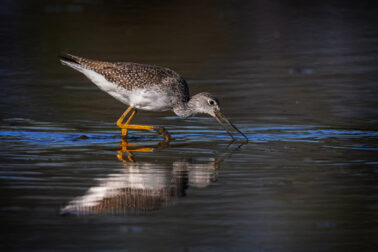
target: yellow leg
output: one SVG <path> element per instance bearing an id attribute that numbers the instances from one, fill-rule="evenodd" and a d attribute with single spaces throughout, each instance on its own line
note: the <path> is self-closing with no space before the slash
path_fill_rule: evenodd
<path id="1" fill-rule="evenodd" d="M 130 106 L 126 110 L 117 121 L 116 124 L 118 127 L 122 128 L 122 135 L 126 137 L 128 132 L 127 129 L 128 128 L 123 127 L 130 122 L 135 113 L 134 114 L 135 110 L 132 114 L 128 119 L 126 123 L 125 124 L 121 123 L 125 120 L 124 119 L 130 112 L 133 108 L 134 107 Z"/>
<path id="2" fill-rule="evenodd" d="M 137 111 L 138 110 L 134 110 L 126 122 L 123 126 L 125 125 L 129 125 L 129 124 L 135 115 Z M 128 129 L 124 127 L 122 127 L 122 135 L 126 137 L 128 132 Z"/>
<path id="3" fill-rule="evenodd" d="M 164 137 L 164 141 L 168 142 L 169 141 L 173 139 L 170 135 L 165 129 L 166 128 L 156 126 L 140 125 L 131 125 L 129 124 L 124 126 L 127 129 L 131 129 L 148 130 L 154 130 L 156 131 Z"/>
<path id="4" fill-rule="evenodd" d="M 138 110 L 134 110 L 125 123 L 122 123 L 127 115 L 128 115 L 133 108 L 131 105 L 122 115 L 116 122 L 117 126 L 121 128 L 122 130 L 122 134 L 125 138 L 127 137 L 128 129 L 150 130 L 154 130 L 156 131 L 164 137 L 164 141 L 168 142 L 169 141 L 173 139 L 166 130 L 162 127 L 143 125 L 131 125 L 129 124 L 135 115 L 137 111 Z"/>

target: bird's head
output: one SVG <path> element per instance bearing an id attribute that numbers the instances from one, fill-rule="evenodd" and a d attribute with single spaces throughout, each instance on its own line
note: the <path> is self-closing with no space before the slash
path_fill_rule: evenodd
<path id="1" fill-rule="evenodd" d="M 194 113 L 198 113 L 209 114 L 210 116 L 215 117 L 218 110 L 219 111 L 220 111 L 219 102 L 217 98 L 206 92 L 202 92 L 195 95 L 190 99 L 190 106 Z"/>
<path id="2" fill-rule="evenodd" d="M 192 97 L 189 102 L 189 105 L 194 114 L 197 113 L 201 113 L 208 114 L 217 120 L 220 125 L 225 129 L 230 136 L 234 139 L 234 138 L 231 132 L 226 126 L 223 122 L 223 121 L 227 123 L 231 128 L 235 130 L 248 140 L 248 138 L 238 129 L 221 113 L 220 106 L 218 99 L 209 93 L 205 92 L 204 92 L 197 94 Z"/>

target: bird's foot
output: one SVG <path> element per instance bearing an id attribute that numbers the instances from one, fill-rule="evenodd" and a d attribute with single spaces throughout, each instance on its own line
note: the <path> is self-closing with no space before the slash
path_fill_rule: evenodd
<path id="1" fill-rule="evenodd" d="M 163 127 L 157 126 L 153 126 L 153 129 L 163 136 L 164 138 L 164 142 L 168 142 L 174 140 L 174 138 L 170 136 L 170 135 L 167 130 Z"/>
<path id="2" fill-rule="evenodd" d="M 128 131 L 128 129 L 145 130 L 154 130 L 160 134 L 164 137 L 164 141 L 167 142 L 174 140 L 174 138 L 170 136 L 170 135 L 167 130 L 163 127 L 157 126 L 139 125 L 121 124 L 120 123 L 119 127 L 122 128 L 122 137 L 125 141 L 126 140 Z"/>

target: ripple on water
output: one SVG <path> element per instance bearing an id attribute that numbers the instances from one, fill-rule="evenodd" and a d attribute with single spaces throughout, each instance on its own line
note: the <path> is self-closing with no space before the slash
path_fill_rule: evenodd
<path id="1" fill-rule="evenodd" d="M 52 125 L 46 127 L 40 126 L 48 124 L 43 122 L 37 126 L 20 128 L 15 126 L 14 127 L 9 125 L 2 128 L 0 132 L 0 142 L 9 142 L 20 141 L 35 145 L 50 145 L 52 144 L 60 146 L 79 145 L 87 145 L 103 143 L 114 143 L 119 141 L 120 133 L 116 130 L 101 130 L 101 132 L 89 128 L 88 132 L 79 132 L 74 128 L 70 128 L 66 126 Z M 327 139 L 348 139 L 371 138 L 375 139 L 378 138 L 378 131 L 373 131 L 352 130 L 338 129 L 320 128 L 316 126 L 284 126 L 282 125 L 278 126 L 272 125 L 253 127 L 246 125 L 237 125 L 248 137 L 250 142 L 293 141 L 309 142 L 309 143 Z M 201 126 L 196 125 L 192 126 L 180 126 L 168 128 L 177 141 L 181 141 L 194 142 L 198 141 L 229 140 L 230 138 L 224 130 L 218 129 L 211 129 L 207 126 Z M 129 139 L 134 140 L 143 141 L 150 139 L 159 141 L 160 137 L 153 132 L 148 132 L 134 131 Z M 368 148 L 375 149 L 376 146 L 355 145 L 353 146 L 337 146 L 341 148 Z M 90 125 L 96 125 L 96 123 L 90 122 L 86 122 Z M 38 122 L 33 122 L 33 124 L 38 124 Z"/>

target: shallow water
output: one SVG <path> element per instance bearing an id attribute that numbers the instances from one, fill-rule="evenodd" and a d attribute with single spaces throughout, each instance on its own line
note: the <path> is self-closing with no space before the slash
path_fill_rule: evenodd
<path id="1" fill-rule="evenodd" d="M 377 248 L 378 216 L 378 132 L 377 128 L 378 60 L 377 8 L 373 5 L 330 2 L 283 3 L 256 1 L 234 4 L 224 1 L 140 3 L 136 2 L 106 4 L 101 1 L 8 1 L 0 10 L 0 42 L 0 100 L 0 205 L 1 231 L 0 242 L 2 251 L 64 251 L 71 250 L 116 251 L 121 250 L 208 251 L 373 251 Z M 131 131 L 128 143 L 122 142 L 115 121 L 126 107 L 99 90 L 83 76 L 59 64 L 56 56 L 63 51 L 98 59 L 131 61 L 168 66 L 182 74 L 189 83 L 192 94 L 207 90 L 219 98 L 223 111 L 249 138 L 249 143 L 234 142 L 211 117 L 178 118 L 171 113 L 139 112 L 135 119 L 137 123 L 164 125 L 176 140 L 166 145 L 155 132 Z"/>

